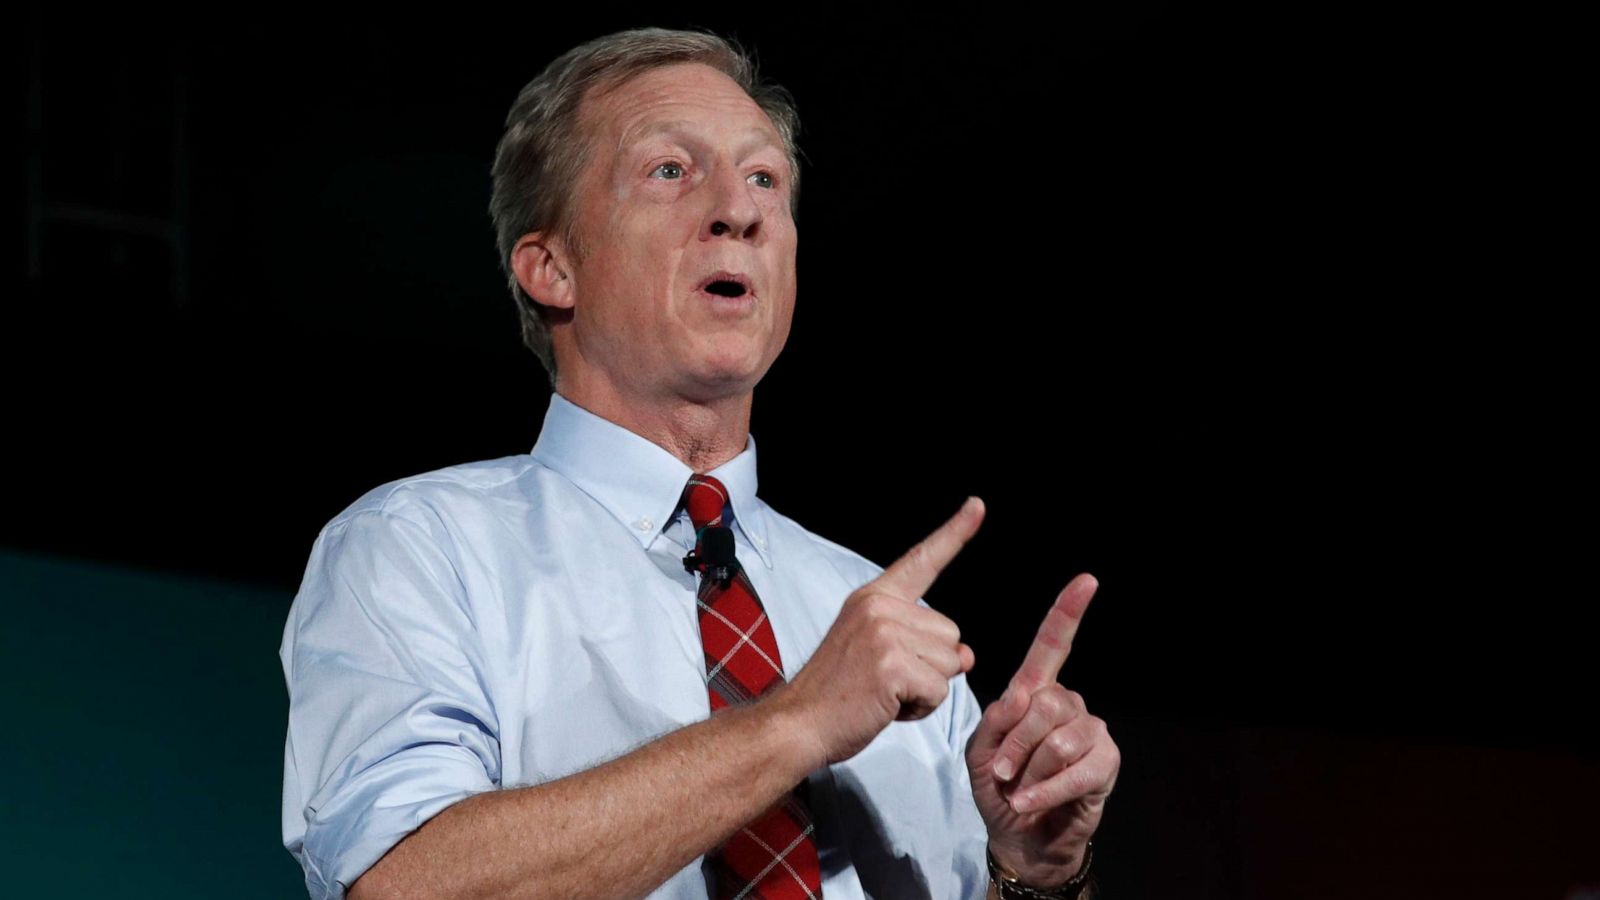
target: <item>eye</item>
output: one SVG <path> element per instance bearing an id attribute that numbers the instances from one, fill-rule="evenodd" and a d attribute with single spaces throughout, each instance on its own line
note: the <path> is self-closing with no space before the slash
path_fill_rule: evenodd
<path id="1" fill-rule="evenodd" d="M 765 178 L 767 182 L 760 186 L 770 188 L 775 187 L 776 183 L 775 176 L 768 172 L 763 171 L 753 174 L 751 178 Z"/>
<path id="2" fill-rule="evenodd" d="M 669 161 L 658 165 L 651 173 L 652 176 L 663 169 L 674 170 L 678 172 L 677 176 L 665 180 L 676 180 L 682 177 L 683 167 L 681 164 Z"/>

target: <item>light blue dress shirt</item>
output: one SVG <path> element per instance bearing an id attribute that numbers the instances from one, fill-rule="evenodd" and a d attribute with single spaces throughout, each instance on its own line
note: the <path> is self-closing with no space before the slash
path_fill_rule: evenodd
<path id="1" fill-rule="evenodd" d="M 281 825 L 284 844 L 302 866 L 312 898 L 337 898 L 400 839 L 448 806 L 478 792 L 538 784 L 594 767 L 710 715 L 696 604 L 696 578 L 681 565 L 693 538 L 686 514 L 673 515 L 692 469 L 652 442 L 553 394 L 533 452 L 448 467 L 383 484 L 360 497 L 321 529 L 287 619 L 280 654 L 290 698 Z M 986 894 L 986 830 L 973 800 L 963 750 L 982 713 L 963 675 L 955 677 L 947 700 L 923 720 L 891 723 L 858 755 L 808 775 L 826 900 L 899 897 L 980 898 Z M 787 678 L 792 679 L 820 644 L 847 596 L 883 568 L 801 526 L 757 498 L 756 442 L 751 435 L 743 452 L 712 472 L 731 492 L 736 551 L 769 614 Z M 651 897 L 706 900 L 709 874 L 701 856 L 670 877 Z"/>

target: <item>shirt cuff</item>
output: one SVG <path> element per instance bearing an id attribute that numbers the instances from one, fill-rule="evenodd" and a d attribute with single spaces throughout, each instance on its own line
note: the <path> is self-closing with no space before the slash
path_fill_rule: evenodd
<path id="1" fill-rule="evenodd" d="M 372 766 L 342 784 L 332 797 L 308 805 L 305 837 L 299 854 L 312 900 L 342 900 L 350 886 L 398 842 L 451 804 L 496 787 L 487 777 L 481 759 L 462 746 L 439 743 L 411 747 Z"/>

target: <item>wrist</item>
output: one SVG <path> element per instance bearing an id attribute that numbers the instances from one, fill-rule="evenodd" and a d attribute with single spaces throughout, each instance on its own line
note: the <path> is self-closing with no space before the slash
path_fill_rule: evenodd
<path id="1" fill-rule="evenodd" d="M 815 729 L 796 700 L 788 682 L 773 689 L 755 707 L 769 718 L 771 724 L 770 733 L 783 736 L 784 742 L 803 772 L 808 773 L 829 764 L 829 760 L 822 748 Z"/>
<path id="2" fill-rule="evenodd" d="M 1071 880 L 1083 870 L 1086 853 L 1086 845 L 1081 845 L 1073 852 L 1063 857 L 1055 857 L 1049 861 L 1025 857 L 1022 852 L 1008 846 L 991 841 L 989 845 L 990 851 L 1002 873 L 1031 886 L 1040 887 L 1058 886 Z"/>
<path id="3" fill-rule="evenodd" d="M 1063 864 L 1031 864 L 1013 859 L 1010 849 L 990 844 L 987 853 L 992 886 L 996 894 L 1004 900 L 1011 898 L 1047 898 L 1063 900 L 1084 900 L 1089 897 L 1088 878 L 1092 864 L 1093 850 L 1092 841 L 1086 841 L 1082 849 Z"/>

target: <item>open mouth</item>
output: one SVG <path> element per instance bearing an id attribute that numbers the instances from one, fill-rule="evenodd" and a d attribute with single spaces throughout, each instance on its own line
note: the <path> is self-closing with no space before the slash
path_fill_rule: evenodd
<path id="1" fill-rule="evenodd" d="M 745 286 L 736 281 L 723 279 L 719 279 L 711 282 L 702 289 L 708 293 L 720 296 L 733 298 L 740 297 L 747 293 Z"/>
<path id="2" fill-rule="evenodd" d="M 713 273 L 697 286 L 697 290 L 716 297 L 735 299 L 749 297 L 753 298 L 755 293 L 750 277 L 741 273 L 724 270 Z"/>

